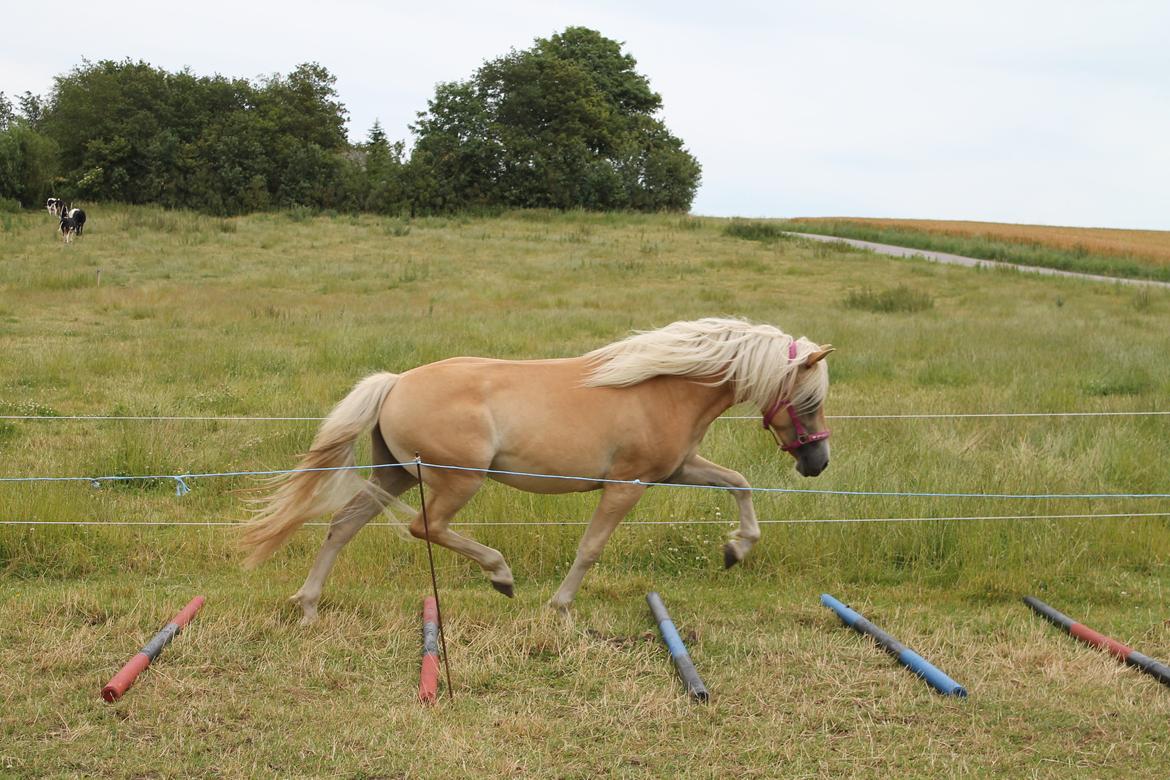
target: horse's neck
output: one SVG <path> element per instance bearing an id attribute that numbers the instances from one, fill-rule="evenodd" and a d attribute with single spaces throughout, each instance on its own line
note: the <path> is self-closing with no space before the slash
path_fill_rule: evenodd
<path id="1" fill-rule="evenodd" d="M 708 385 L 689 377 L 676 377 L 671 395 L 676 408 L 675 413 L 692 420 L 699 430 L 704 430 L 720 415 L 735 404 L 734 392 L 730 384 Z"/>

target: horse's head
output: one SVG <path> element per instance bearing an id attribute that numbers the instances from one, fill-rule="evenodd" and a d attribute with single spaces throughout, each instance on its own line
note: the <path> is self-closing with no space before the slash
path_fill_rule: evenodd
<path id="1" fill-rule="evenodd" d="M 796 460 L 795 469 L 801 476 L 816 477 L 828 467 L 830 452 L 828 439 L 830 435 L 823 412 L 824 389 L 827 385 L 827 370 L 824 365 L 818 365 L 834 348 L 830 345 L 824 345 L 806 356 L 801 362 L 790 394 L 780 396 L 764 414 L 763 425 L 772 433 L 781 449 L 792 455 Z M 807 383 L 822 388 L 821 392 L 800 392 Z M 796 358 L 796 341 L 790 345 L 790 359 Z"/>

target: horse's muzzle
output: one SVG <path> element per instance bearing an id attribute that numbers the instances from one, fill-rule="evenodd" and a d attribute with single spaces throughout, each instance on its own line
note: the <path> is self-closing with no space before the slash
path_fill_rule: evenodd
<path id="1" fill-rule="evenodd" d="M 816 477 L 828 467 L 829 461 L 829 448 L 827 442 L 816 442 L 803 446 L 797 451 L 795 469 L 801 475 L 807 477 Z"/>

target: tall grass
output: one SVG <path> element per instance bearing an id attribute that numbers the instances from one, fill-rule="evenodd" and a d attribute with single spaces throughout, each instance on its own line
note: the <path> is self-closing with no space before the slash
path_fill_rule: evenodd
<path id="1" fill-rule="evenodd" d="M 900 285 L 896 287 L 881 291 L 875 291 L 869 288 L 850 291 L 844 299 L 844 305 L 848 308 L 879 312 L 918 312 L 933 308 L 934 300 L 927 294 L 914 289 L 906 285 Z"/>
<path id="2" fill-rule="evenodd" d="M 785 228 L 774 222 L 733 219 L 726 224 L 723 231 L 724 235 L 741 239 L 765 242 L 777 241 L 786 238 Z"/>

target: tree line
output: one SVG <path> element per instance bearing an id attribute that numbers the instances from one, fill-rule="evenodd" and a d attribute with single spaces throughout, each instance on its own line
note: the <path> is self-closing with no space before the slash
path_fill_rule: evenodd
<path id="1" fill-rule="evenodd" d="M 334 75 L 317 63 L 301 64 L 291 72 L 254 80 L 168 72 L 139 60 L 85 62 L 57 78 L 47 97 L 24 94 L 14 101 L 0 92 L 0 197 L 32 208 L 51 196 L 80 201 L 113 201 L 194 209 L 223 216 L 292 206 L 392 214 L 409 214 L 524 207 L 605 210 L 688 210 L 700 180 L 701 166 L 658 117 L 663 102 L 620 44 L 586 28 L 571 27 L 528 48 L 487 61 L 466 80 L 440 84 L 410 129 L 414 144 L 391 140 L 377 121 L 362 143 L 350 143 L 346 135 L 347 110 L 336 93 Z"/>

